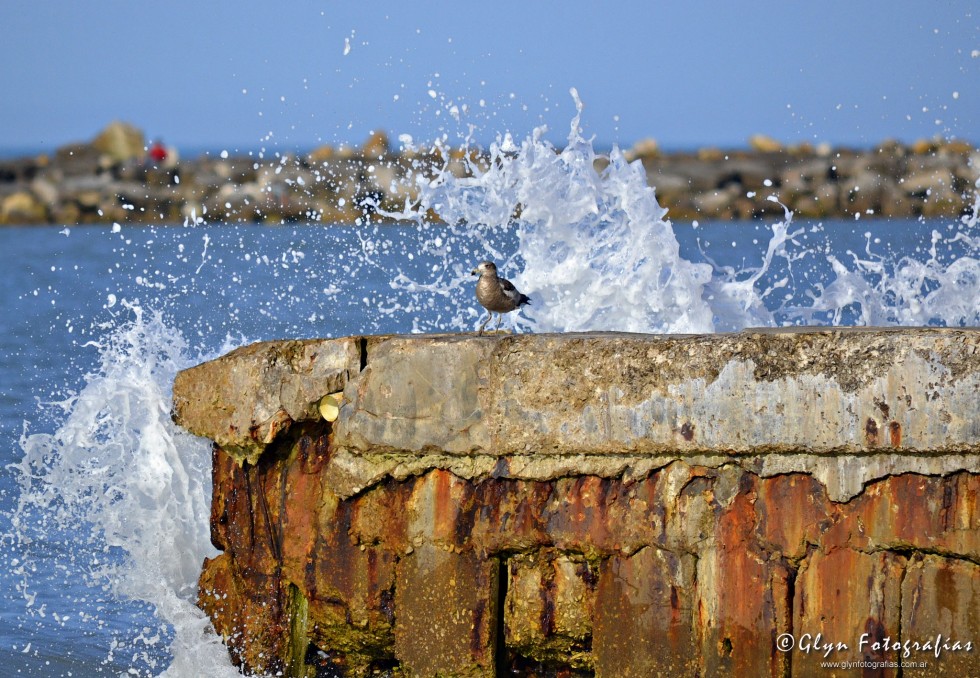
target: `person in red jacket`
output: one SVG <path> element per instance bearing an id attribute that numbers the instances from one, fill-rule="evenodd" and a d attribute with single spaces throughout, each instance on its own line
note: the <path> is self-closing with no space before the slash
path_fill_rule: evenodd
<path id="1" fill-rule="evenodd" d="M 167 149 L 159 139 L 154 142 L 149 150 L 149 156 L 153 162 L 159 165 L 163 163 L 167 159 L 168 155 Z"/>

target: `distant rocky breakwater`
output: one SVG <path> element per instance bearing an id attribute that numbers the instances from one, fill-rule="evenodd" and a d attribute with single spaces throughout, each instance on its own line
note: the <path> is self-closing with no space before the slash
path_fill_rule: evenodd
<path id="1" fill-rule="evenodd" d="M 179 158 L 175 149 L 167 149 L 166 157 L 152 157 L 143 132 L 127 123 L 113 122 L 90 141 L 64 146 L 51 154 L 0 160 L 0 224 L 46 224 L 71 225 L 87 223 L 170 224 L 202 219 L 210 223 L 259 223 L 310 222 L 357 224 L 368 218 L 378 221 L 377 210 L 398 212 L 415 197 L 416 177 L 432 177 L 443 168 L 460 177 L 488 162 L 478 151 L 462 149 L 395 150 L 383 132 L 373 133 L 360 148 L 324 146 L 304 155 L 271 152 L 240 155 L 208 154 L 192 159 Z M 774 196 L 798 215 L 811 218 L 954 217 L 971 211 L 980 178 L 980 150 L 967 141 L 923 140 L 907 145 L 889 140 L 866 150 L 807 145 L 787 146 L 758 135 L 742 150 L 702 149 L 694 152 L 664 153 L 653 140 L 643 140 L 624 152 L 628 160 L 641 160 L 658 199 L 673 220 L 746 219 L 781 216 L 782 208 L 768 197 Z M 602 170 L 608 161 L 600 155 L 595 168 Z"/>

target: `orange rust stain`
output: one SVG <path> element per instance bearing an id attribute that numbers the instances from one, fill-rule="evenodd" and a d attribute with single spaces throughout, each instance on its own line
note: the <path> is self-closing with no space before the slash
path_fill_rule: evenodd
<path id="1" fill-rule="evenodd" d="M 753 665 L 768 655 L 764 647 L 766 637 L 770 630 L 775 613 L 771 593 L 767 588 L 771 579 L 770 572 L 771 564 L 762 562 L 764 555 L 753 549 L 744 548 L 720 553 L 721 576 L 719 584 L 717 633 L 728 639 L 725 655 L 732 658 L 732 675 L 758 675 Z M 745 591 L 754 591 L 755 595 L 745 595 Z"/>
<path id="2" fill-rule="evenodd" d="M 958 589 L 960 588 L 954 572 L 948 562 L 940 561 L 934 569 L 933 585 L 939 609 L 948 612 L 953 619 L 961 618 L 960 609 L 963 598 Z"/>
<path id="3" fill-rule="evenodd" d="M 279 582 L 267 546 L 276 537 L 292 581 L 304 582 L 310 601 L 327 601 L 316 593 L 336 590 L 340 604 L 366 594 L 368 608 L 379 611 L 390 624 L 394 616 L 395 569 L 405 538 L 413 496 L 420 491 L 434 502 L 434 535 L 488 554 L 511 548 L 594 548 L 607 554 L 618 551 L 624 538 L 651 545 L 661 532 L 636 529 L 644 520 L 666 522 L 666 511 L 677 509 L 661 491 L 666 474 L 658 472 L 627 486 L 617 479 L 581 476 L 546 482 L 493 479 L 473 484 L 442 470 L 406 481 L 387 480 L 359 496 L 340 502 L 327 519 L 319 514 L 329 487 L 319 473 L 330 451 L 326 435 L 301 439 L 294 467 L 282 461 L 240 466 L 215 447 L 212 531 L 221 546 L 229 550 L 219 565 L 205 565 L 201 590 L 223 594 L 221 599 L 201 600 L 220 629 L 233 628 L 243 636 L 282 625 L 279 606 L 263 607 L 235 597 L 239 571 L 272 588 Z M 825 610 L 837 610 L 827 623 L 835 638 L 862 628 L 880 636 L 882 621 L 857 615 L 854 595 L 889 580 L 892 564 L 869 565 L 858 550 L 868 539 L 881 543 L 898 541 L 961 552 L 980 524 L 980 475 L 964 473 L 938 478 L 908 473 L 871 482 L 863 494 L 839 505 L 830 501 L 820 481 L 800 473 L 763 479 L 747 471 L 740 476 L 736 495 L 729 504 L 715 508 L 717 615 L 709 619 L 700 597 L 691 611 L 691 593 L 668 582 L 659 594 L 669 643 L 683 648 L 690 616 L 706 638 L 708 623 L 731 671 L 754 676 L 771 656 L 768 643 L 772 628 L 790 615 L 803 628 Z M 902 445 L 902 426 L 886 416 L 883 424 L 869 417 L 864 426 L 867 445 Z M 784 560 L 771 558 L 771 552 L 800 558 L 811 544 L 817 552 L 809 561 L 812 572 L 789 584 Z M 542 627 L 549 630 L 556 622 L 554 579 L 542 582 Z M 940 592 L 952 592 L 957 584 L 954 571 L 937 571 L 931 583 Z M 713 477 L 718 472 L 693 466 L 689 477 Z M 279 651 L 269 641 L 252 639 L 269 656 Z M 598 581 L 583 563 L 585 584 L 595 590 Z M 940 598 L 940 604 L 953 610 L 959 598 Z M 474 629 L 487 627 L 480 607 Z M 690 486 L 691 492 L 710 493 L 707 484 Z M 473 636 L 473 647 L 486 641 L 482 631 Z M 277 600 L 275 589 L 264 600 Z"/>
<path id="4" fill-rule="evenodd" d="M 909 540 L 913 543 L 921 542 L 921 535 L 929 535 L 938 536 L 942 531 L 938 524 L 940 518 L 931 512 L 921 510 L 921 506 L 927 506 L 931 497 L 942 497 L 945 479 L 936 479 L 910 474 L 887 478 L 882 483 L 882 492 L 877 498 L 877 505 L 867 524 L 873 534 Z"/>
<path id="5" fill-rule="evenodd" d="M 449 472 L 441 470 L 433 471 L 435 513 L 434 518 L 434 536 L 444 538 L 453 534 L 453 525 L 455 512 L 451 496 L 453 477 Z"/>
<path id="6" fill-rule="evenodd" d="M 891 421 L 888 426 L 889 432 L 889 440 L 892 447 L 900 447 L 902 442 L 902 431 L 901 424 L 897 421 Z"/>
<path id="7" fill-rule="evenodd" d="M 951 539 L 960 540 L 964 543 L 969 539 L 966 535 L 975 535 L 980 527 L 980 474 L 963 473 L 951 478 L 944 484 L 939 514 L 940 524 L 944 532 L 948 532 Z"/>
<path id="8" fill-rule="evenodd" d="M 759 498 L 754 505 L 759 522 L 758 535 L 777 550 L 792 557 L 802 556 L 807 543 L 816 541 L 829 523 L 833 513 L 833 509 L 822 483 L 811 476 L 803 474 L 790 474 L 759 480 Z"/>
<path id="9" fill-rule="evenodd" d="M 754 505 L 759 495 L 758 477 L 745 473 L 739 482 L 739 493 L 722 512 L 716 526 L 718 549 L 718 578 L 714 583 L 717 593 L 717 633 L 728 640 L 721 653 L 725 662 L 731 661 L 732 675 L 758 675 L 759 657 L 769 657 L 763 646 L 763 639 L 770 630 L 776 615 L 771 588 L 774 564 L 759 547 L 756 532 L 760 527 Z M 745 595 L 745 591 L 755 591 L 758 595 Z"/>
<path id="10" fill-rule="evenodd" d="M 299 472 L 287 472 L 285 476 L 286 482 L 282 489 L 289 501 L 281 501 L 282 508 L 280 534 L 282 555 L 285 567 L 301 572 L 305 569 L 305 563 L 316 541 L 317 531 L 317 514 L 314 508 L 319 504 L 321 493 L 319 477 Z M 296 465 L 289 470 L 299 469 Z"/>
<path id="11" fill-rule="evenodd" d="M 756 477 L 746 473 L 739 480 L 739 492 L 728 507 L 720 514 L 716 529 L 716 534 L 723 549 L 742 548 L 742 544 L 753 541 L 753 534 L 758 524 L 754 504 L 758 496 L 758 492 L 755 483 Z"/>
<path id="12" fill-rule="evenodd" d="M 508 505 L 514 506 L 514 527 L 522 534 L 530 536 L 534 534 L 536 539 L 544 539 L 544 534 L 548 531 L 543 525 L 552 490 L 551 484 L 546 482 L 522 482 L 518 484 L 508 483 L 504 490 Z"/>
<path id="13" fill-rule="evenodd" d="M 378 549 L 374 548 L 371 548 L 366 551 L 367 558 L 366 567 L 367 581 L 366 583 L 369 590 L 374 590 L 378 588 L 377 584 L 379 580 L 378 571 Z"/>
<path id="14" fill-rule="evenodd" d="M 552 539 L 555 543 L 570 544 L 590 544 L 598 548 L 612 546 L 610 509 L 615 503 L 618 496 L 617 482 L 595 476 L 579 476 L 572 479 L 565 479 L 555 482 L 553 488 L 546 483 L 541 484 L 542 488 L 548 491 L 541 494 L 543 501 L 532 507 L 537 513 L 533 521 L 526 521 L 528 525 L 534 527 L 539 539 Z M 548 501 L 553 495 L 559 501 Z"/>

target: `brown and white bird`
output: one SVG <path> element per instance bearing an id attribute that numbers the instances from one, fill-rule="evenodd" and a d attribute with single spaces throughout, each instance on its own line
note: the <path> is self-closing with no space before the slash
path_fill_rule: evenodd
<path id="1" fill-rule="evenodd" d="M 497 330 L 499 329 L 502 319 L 502 314 L 513 311 L 524 305 L 530 304 L 530 299 L 519 291 L 510 281 L 498 276 L 496 265 L 490 261 L 483 261 L 473 270 L 471 274 L 481 276 L 476 286 L 476 293 L 477 299 L 482 306 L 488 310 L 489 314 L 479 328 L 478 334 L 482 334 L 485 327 L 492 318 L 494 313 L 498 314 Z"/>

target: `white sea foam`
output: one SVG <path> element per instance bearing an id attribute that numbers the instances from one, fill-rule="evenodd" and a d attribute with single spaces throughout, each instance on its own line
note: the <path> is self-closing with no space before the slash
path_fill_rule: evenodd
<path id="1" fill-rule="evenodd" d="M 179 332 L 165 324 L 160 313 L 146 313 L 139 307 L 125 302 L 132 318 L 111 329 L 97 344 L 101 362 L 77 395 L 60 404 L 66 415 L 55 433 L 25 433 L 20 441 L 25 455 L 17 466 L 21 493 L 13 521 L 18 548 L 29 562 L 35 545 L 58 540 L 61 534 L 86 546 L 82 550 L 72 547 L 62 563 L 68 579 L 86 578 L 91 588 L 105 591 L 117 598 L 148 603 L 171 633 L 170 648 L 177 656 L 169 675 L 238 675 L 204 614 L 194 604 L 202 559 L 216 554 L 209 541 L 210 444 L 178 428 L 170 419 L 172 382 L 177 371 L 193 362 Z M 159 673 L 156 657 L 167 645 L 166 632 L 147 628 L 142 633 L 126 628 L 106 651 L 108 663 L 118 654 L 132 655 L 134 667 L 143 666 L 152 673 Z M 42 616 L 46 611 L 37 607 L 34 586 L 57 583 L 32 581 L 26 572 L 20 586 L 28 606 Z M 82 595 L 78 601 L 59 601 L 69 609 L 88 601 Z"/>
<path id="2" fill-rule="evenodd" d="M 405 290 L 437 289 L 452 297 L 465 284 L 466 264 L 485 258 L 498 259 L 498 267 L 532 298 L 532 307 L 508 319 L 519 327 L 540 332 L 596 330 L 669 333 L 702 332 L 772 323 L 756 284 L 776 252 L 787 244 L 790 218 L 775 227 L 774 243 L 761 270 L 747 279 L 739 273 L 713 272 L 712 266 L 683 259 L 665 209 L 659 205 L 640 161 L 628 162 L 618 147 L 611 151 L 605 171 L 595 171 L 595 150 L 580 128 L 583 105 L 576 92 L 572 90 L 577 112 L 571 123 L 566 147 L 559 151 L 545 139 L 546 128 L 541 127 L 517 147 L 509 133 L 490 146 L 487 168 L 471 165 L 471 177 L 459 178 L 445 171 L 435 181 L 421 181 L 419 203 L 398 216 L 408 217 L 417 212 L 435 211 L 448 223 L 450 239 L 464 229 L 468 240 L 475 238 L 485 246 L 468 262 L 460 262 L 458 250 L 439 267 L 448 274 L 426 286 L 402 274 L 395 283 Z M 502 255 L 483 234 L 516 228 L 519 252 L 501 261 Z M 430 248 L 436 245 L 431 226 L 420 224 L 421 242 Z M 455 318 L 470 325 L 477 319 Z M 471 305 L 459 299 L 465 309 Z"/>
<path id="3" fill-rule="evenodd" d="M 561 151 L 545 140 L 546 128 L 541 127 L 518 146 L 509 133 L 490 146 L 488 167 L 470 163 L 470 176 L 460 178 L 445 170 L 434 180 L 419 180 L 419 201 L 395 217 L 408 218 L 431 210 L 439 214 L 449 227 L 419 223 L 420 248 L 440 257 L 435 275 L 422 282 L 419 277 L 394 272 L 392 287 L 414 293 L 442 294 L 460 308 L 442 327 L 421 324 L 420 330 L 470 329 L 478 323 L 467 279 L 470 267 L 483 258 L 497 259 L 499 269 L 532 299 L 532 305 L 506 320 L 517 328 L 541 333 L 594 330 L 669 333 L 733 331 L 749 327 L 794 324 L 928 325 L 964 326 L 980 324 L 980 236 L 977 232 L 980 191 L 970 217 L 964 217 L 951 235 L 934 232 L 932 248 L 924 256 L 877 254 L 869 243 L 863 255 L 848 252 L 849 262 L 832 253 L 812 249 L 800 239 L 805 230 L 795 227 L 792 213 L 784 207 L 784 219 L 773 224 L 767 250 L 756 266 L 736 268 L 688 261 L 682 255 L 666 210 L 658 204 L 640 160 L 630 163 L 615 146 L 603 171 L 595 171 L 595 150 L 580 128 L 583 105 L 573 88 L 576 110 L 565 147 Z M 793 265 L 804 259 L 823 259 L 822 266 L 831 270 L 829 278 L 793 277 Z M 517 233 L 518 251 L 506 257 L 496 246 L 492 235 L 509 229 Z M 773 277 L 777 267 L 786 274 Z"/>

